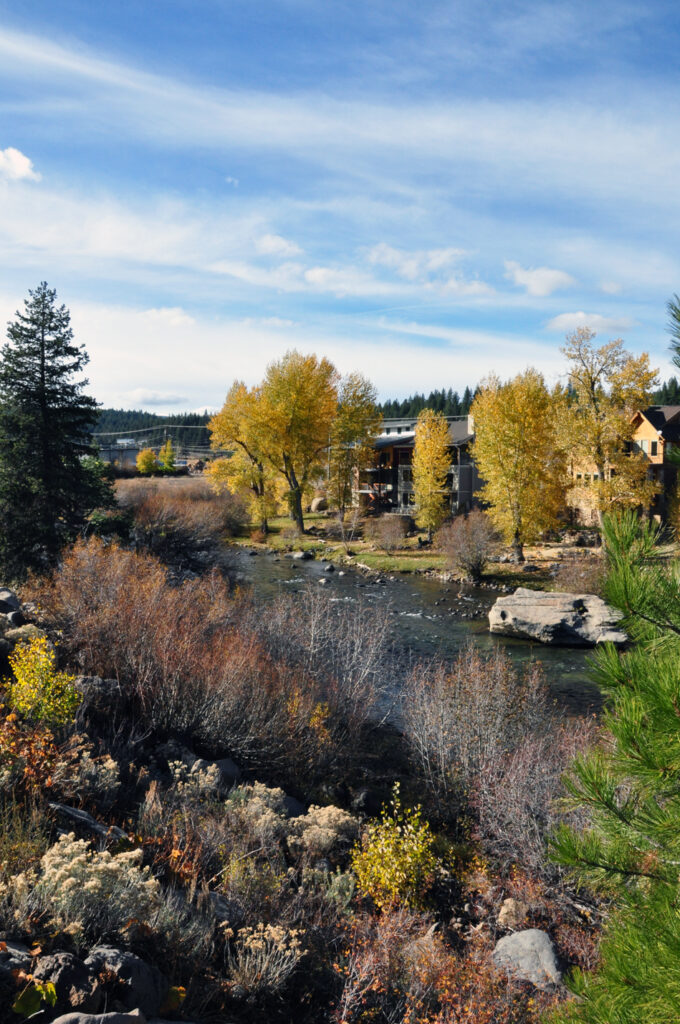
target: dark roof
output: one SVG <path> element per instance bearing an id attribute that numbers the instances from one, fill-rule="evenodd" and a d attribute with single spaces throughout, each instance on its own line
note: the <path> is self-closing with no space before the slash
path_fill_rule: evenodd
<path id="1" fill-rule="evenodd" d="M 664 439 L 672 441 L 680 439 L 680 405 L 666 405 L 662 406 L 652 406 L 640 412 L 661 435 Z"/>
<path id="2" fill-rule="evenodd" d="M 390 447 L 413 447 L 415 440 L 415 432 L 411 431 L 398 434 L 382 435 L 374 440 L 373 445 L 375 449 L 380 450 Z M 455 420 L 449 423 L 449 433 L 451 446 L 458 446 L 473 440 L 474 435 L 468 431 L 468 422 L 466 418 L 461 420 Z"/>

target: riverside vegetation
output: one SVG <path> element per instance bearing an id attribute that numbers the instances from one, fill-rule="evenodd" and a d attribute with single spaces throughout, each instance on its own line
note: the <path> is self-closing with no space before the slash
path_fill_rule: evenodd
<path id="1" fill-rule="evenodd" d="M 21 469 L 22 446 L 0 441 L 0 512 L 17 527 L 1 549 L 3 569 L 18 578 L 0 597 L 0 1021 L 68 1019 L 71 1024 L 114 1010 L 117 1024 L 148 1018 L 227 1024 L 264 1020 L 345 1024 L 531 1024 L 539 1020 L 599 1021 L 674 1020 L 678 999 L 675 912 L 677 900 L 677 573 L 658 558 L 658 533 L 630 513 L 604 518 L 606 594 L 624 613 L 634 645 L 630 651 L 605 650 L 598 659 L 598 678 L 612 701 L 603 723 L 564 714 L 552 703 L 537 664 L 518 673 L 501 651 L 485 657 L 471 645 L 451 661 L 412 662 L 398 694 L 389 686 L 394 660 L 387 613 L 356 603 L 336 606 L 316 587 L 261 608 L 251 594 L 232 588 L 220 551 L 226 533 L 242 531 L 249 518 L 239 498 L 176 481 L 121 484 L 117 500 L 80 436 L 94 408 L 68 380 L 86 360 L 71 342 L 68 314 L 45 285 L 32 295 L 4 353 L 0 398 L 7 421 L 45 438 L 52 422 L 65 434 L 53 469 L 28 460 L 35 518 L 24 550 L 12 471 Z M 295 451 L 284 423 L 292 355 L 269 371 L 263 391 L 280 420 L 279 441 L 262 433 L 262 451 L 283 465 L 298 528 L 302 526 L 301 499 L 322 437 Z M 446 551 L 462 572 L 480 575 L 493 535 L 471 516 L 464 529 L 446 529 Z M 52 361 L 58 401 L 72 419 L 30 418 L 36 397 L 51 412 L 39 375 L 23 387 L 20 362 Z M 321 374 L 329 428 L 334 426 L 339 391 L 332 366 L 308 359 L 310 387 Z M 76 460 L 83 472 L 75 493 L 68 490 L 68 468 Z M 359 378 L 349 392 L 372 399 Z M 498 522 L 518 545 L 528 537 Z"/>

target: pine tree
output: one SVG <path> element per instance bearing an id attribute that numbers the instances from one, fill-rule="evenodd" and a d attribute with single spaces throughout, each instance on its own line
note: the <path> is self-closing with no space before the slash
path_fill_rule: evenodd
<path id="1" fill-rule="evenodd" d="M 628 511 L 616 518 L 605 517 L 603 527 L 606 555 L 610 569 L 605 588 L 608 601 L 624 612 L 624 625 L 634 645 L 623 654 L 610 647 L 597 653 L 597 679 L 608 699 L 604 741 L 594 752 L 576 763 L 568 786 L 575 804 L 589 809 L 592 825 L 584 834 L 563 828 L 554 841 L 555 857 L 582 879 L 601 889 L 612 903 L 601 948 L 602 964 L 594 974 L 577 974 L 571 983 L 582 999 L 563 1008 L 557 1019 L 585 1024 L 669 1024 L 678 1020 L 680 1001 L 680 731 L 678 721 L 680 702 L 680 599 L 677 563 L 661 561 L 658 548 L 659 530 Z"/>
<path id="2" fill-rule="evenodd" d="M 83 347 L 74 345 L 68 309 L 56 305 L 56 293 L 43 282 L 25 299 L 25 308 L 7 328 L 8 343 L 3 347 L 0 365 L 0 571 L 5 579 L 23 577 L 28 569 L 43 570 L 55 562 L 64 544 L 74 538 L 94 508 L 110 500 L 110 490 L 85 456 L 93 454 L 90 435 L 97 418 L 97 402 L 83 393 L 87 380 L 74 380 L 88 360 Z"/>

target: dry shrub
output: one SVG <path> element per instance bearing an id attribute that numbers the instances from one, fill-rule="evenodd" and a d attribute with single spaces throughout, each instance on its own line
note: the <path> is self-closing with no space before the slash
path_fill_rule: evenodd
<path id="1" fill-rule="evenodd" d="M 474 509 L 464 516 L 459 516 L 442 527 L 438 532 L 435 539 L 436 546 L 444 553 L 449 567 L 473 580 L 479 580 L 489 559 L 499 548 L 499 537 L 487 515 L 479 509 Z"/>
<path id="2" fill-rule="evenodd" d="M 514 750 L 529 735 L 543 735 L 552 728 L 555 712 L 538 664 L 532 663 L 519 675 L 508 656 L 499 650 L 486 657 L 470 644 L 450 665 L 440 662 L 416 665 L 405 681 L 402 712 L 405 732 L 416 766 L 441 813 L 455 810 L 456 802 L 497 759 L 500 753 Z"/>
<path id="3" fill-rule="evenodd" d="M 218 495 L 203 479 L 172 479 L 119 481 L 116 490 L 117 501 L 123 509 L 131 512 L 133 517 L 132 536 L 138 547 L 164 558 L 182 555 L 216 546 L 221 538 L 239 533 L 247 524 L 248 516 L 242 500 L 226 491 Z"/>
<path id="4" fill-rule="evenodd" d="M 225 581 L 216 572 L 173 586 L 157 559 L 92 540 L 74 545 L 51 580 L 36 585 L 35 596 L 53 626 L 63 631 L 63 648 L 83 673 L 115 678 L 140 722 L 155 734 L 187 734 L 211 756 L 232 755 L 244 768 L 265 769 L 271 774 L 308 781 L 323 777 L 330 767 L 356 755 L 348 741 L 376 710 L 381 687 L 376 685 L 388 623 L 377 623 L 363 611 L 334 613 L 333 606 L 310 597 L 277 605 L 267 617 L 247 596 L 231 597 Z"/>
<path id="5" fill-rule="evenodd" d="M 560 870 L 547 859 L 547 839 L 558 823 L 565 822 L 580 830 L 588 824 L 586 811 L 567 811 L 560 801 L 566 795 L 561 779 L 576 757 L 594 745 L 597 734 L 592 719 L 575 718 L 561 722 L 551 731 L 525 738 L 511 751 L 498 750 L 473 781 L 470 797 L 476 820 L 476 833 L 486 850 L 504 867 L 515 863 L 539 876 L 551 879 L 559 878 Z"/>
<path id="6" fill-rule="evenodd" d="M 571 593 L 586 593 L 604 596 L 604 583 L 607 571 L 605 560 L 601 555 L 593 554 L 583 554 L 578 551 L 565 553 L 554 578 L 556 590 Z"/>
<path id="7" fill-rule="evenodd" d="M 387 553 L 398 549 L 402 546 L 409 529 L 409 518 L 394 514 L 385 514 L 376 519 L 366 521 L 364 527 L 364 534 Z"/>

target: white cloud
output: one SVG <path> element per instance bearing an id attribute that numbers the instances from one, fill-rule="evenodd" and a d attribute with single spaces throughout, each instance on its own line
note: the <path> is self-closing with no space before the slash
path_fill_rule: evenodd
<path id="1" fill-rule="evenodd" d="M 245 318 L 240 322 L 246 327 L 254 326 L 271 327 L 275 328 L 286 329 L 294 327 L 299 325 L 294 320 L 273 316 L 268 317 L 249 318 Z"/>
<path id="2" fill-rule="evenodd" d="M 170 327 L 177 327 L 194 324 L 195 320 L 180 307 L 163 307 L 161 308 L 152 308 L 144 311 L 142 315 L 148 320 L 163 323 Z"/>
<path id="3" fill-rule="evenodd" d="M 125 392 L 123 396 L 126 403 L 131 403 L 138 407 L 143 406 L 157 406 L 178 405 L 190 401 L 186 396 L 165 392 L 140 388 Z"/>
<path id="4" fill-rule="evenodd" d="M 616 295 L 621 293 L 622 287 L 620 283 L 613 281 L 601 281 L 600 288 L 603 293 L 611 295 Z"/>
<path id="5" fill-rule="evenodd" d="M 465 254 L 464 250 L 452 248 L 410 251 L 395 248 L 382 241 L 371 248 L 368 253 L 368 261 L 373 265 L 383 266 L 395 270 L 398 275 L 410 281 L 414 281 L 427 276 L 431 273 L 447 268 Z"/>
<path id="6" fill-rule="evenodd" d="M 565 272 L 547 267 L 529 268 L 522 268 L 520 264 L 514 261 L 505 261 L 506 272 L 504 276 L 515 284 L 525 288 L 528 295 L 536 297 L 545 297 L 551 295 L 554 291 L 572 286 L 576 283 L 573 277 Z"/>
<path id="7" fill-rule="evenodd" d="M 548 329 L 558 331 L 573 331 L 582 327 L 587 327 L 597 332 L 617 333 L 628 330 L 635 326 L 635 321 L 625 317 L 608 317 L 597 314 L 591 314 L 580 311 L 561 314 L 551 319 L 546 325 Z"/>
<path id="8" fill-rule="evenodd" d="M 41 180 L 41 175 L 35 171 L 31 160 L 20 151 L 13 147 L 9 147 L 0 151 L 0 178 L 12 181 L 16 181 L 23 180 L 36 182 Z"/>
<path id="9" fill-rule="evenodd" d="M 302 253 L 302 249 L 296 244 L 276 234 L 266 234 L 257 240 L 256 244 L 256 248 L 259 253 L 263 255 L 280 256 L 286 258 L 298 255 Z"/>

